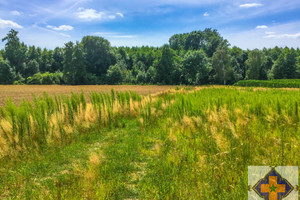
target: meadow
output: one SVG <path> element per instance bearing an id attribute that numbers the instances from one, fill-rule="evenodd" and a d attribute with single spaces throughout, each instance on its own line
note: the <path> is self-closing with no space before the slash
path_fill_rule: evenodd
<path id="1" fill-rule="evenodd" d="M 5 106 L 0 107 L 0 199 L 239 199 L 247 199 L 247 166 L 252 165 L 265 165 L 270 166 L 289 165 L 300 166 L 300 94 L 299 89 L 247 88 L 227 86 L 208 86 L 206 87 L 177 87 L 153 94 L 143 95 L 133 91 L 118 91 L 113 89 L 108 92 L 87 92 L 53 96 L 46 93 L 18 103 L 8 100 Z"/>

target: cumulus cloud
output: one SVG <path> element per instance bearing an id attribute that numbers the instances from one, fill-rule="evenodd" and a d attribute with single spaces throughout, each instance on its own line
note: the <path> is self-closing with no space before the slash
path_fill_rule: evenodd
<path id="1" fill-rule="evenodd" d="M 97 12 L 96 10 L 92 9 L 87 9 L 79 8 L 78 12 L 76 14 L 78 18 L 86 20 L 94 20 L 98 19 L 99 20 L 104 18 L 105 17 L 105 13 L 103 12 Z"/>
<path id="2" fill-rule="evenodd" d="M 258 7 L 263 6 L 263 4 L 257 3 L 247 3 L 245 4 L 241 4 L 240 7 L 243 8 L 247 8 Z"/>
<path id="3" fill-rule="evenodd" d="M 17 16 L 21 15 L 22 14 L 18 11 L 14 10 L 15 11 L 11 11 L 11 14 Z"/>
<path id="4" fill-rule="evenodd" d="M 74 29 L 72 26 L 68 25 L 60 25 L 59 27 L 48 25 L 46 27 L 53 30 L 58 31 L 70 31 Z"/>
<path id="5" fill-rule="evenodd" d="M 79 8 L 77 13 L 76 14 L 78 18 L 89 21 L 96 20 L 103 20 L 107 19 L 112 20 L 116 19 L 117 16 L 120 16 L 122 19 L 124 16 L 123 14 L 119 12 L 117 13 L 99 12 L 94 9 L 87 9 Z"/>
<path id="6" fill-rule="evenodd" d="M 208 11 L 207 13 L 206 11 L 203 15 L 204 17 L 208 17 L 209 15 Z"/>
<path id="7" fill-rule="evenodd" d="M 260 29 L 267 29 L 269 27 L 265 25 L 260 25 L 255 28 Z"/>
<path id="8" fill-rule="evenodd" d="M 0 18 L 0 29 L 9 28 L 19 28 L 19 29 L 23 28 L 22 26 L 17 23 L 10 20 L 4 20 Z"/>

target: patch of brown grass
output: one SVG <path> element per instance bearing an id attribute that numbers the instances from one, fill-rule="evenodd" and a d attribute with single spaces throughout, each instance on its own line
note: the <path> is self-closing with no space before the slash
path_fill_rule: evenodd
<path id="1" fill-rule="evenodd" d="M 155 94 L 156 93 L 168 90 L 176 86 L 170 86 L 164 85 L 166 86 L 150 85 L 145 86 L 135 85 L 86 85 L 74 86 L 52 85 L 0 85 L 0 106 L 4 106 L 8 98 L 12 99 L 14 103 L 19 104 L 23 98 L 30 100 L 32 100 L 32 94 L 35 94 L 37 96 L 41 95 L 45 92 L 52 96 L 61 94 L 70 95 L 71 92 L 78 93 L 84 92 L 87 98 L 90 92 L 110 92 L 112 88 L 116 91 L 124 92 L 125 91 L 134 91 L 141 95 Z"/>

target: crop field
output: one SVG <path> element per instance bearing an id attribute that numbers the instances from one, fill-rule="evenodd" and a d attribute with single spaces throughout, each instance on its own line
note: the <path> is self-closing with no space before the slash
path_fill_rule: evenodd
<path id="1" fill-rule="evenodd" d="M 101 92 L 79 87 L 85 93 L 74 93 L 70 95 L 53 95 L 57 85 L 42 95 L 22 102 L 12 100 L 0 108 L 0 199 L 223 199 L 247 199 L 247 166 L 252 165 L 278 166 L 283 165 L 300 166 L 300 89 L 288 90 L 284 89 L 227 87 L 175 87 L 170 89 L 157 86 L 143 92 L 136 86 L 125 86 L 115 86 Z M 60 93 L 69 94 L 71 88 Z M 160 93 L 148 94 L 154 91 Z"/>
<path id="2" fill-rule="evenodd" d="M 167 86 L 149 85 L 145 86 L 135 85 L 101 85 L 79 86 L 74 86 L 52 85 L 0 85 L 0 106 L 5 105 L 8 98 L 11 98 L 14 103 L 19 104 L 23 98 L 28 100 L 32 100 L 32 96 L 33 94 L 38 96 L 43 94 L 45 92 L 50 95 L 61 95 L 59 94 L 69 95 L 73 92 L 76 93 L 80 93 L 83 91 L 86 95 L 87 98 L 90 91 L 98 92 L 110 92 L 112 88 L 116 91 L 136 91 L 138 94 L 145 95 L 151 94 L 167 90 L 175 86 Z"/>
<path id="3" fill-rule="evenodd" d="M 273 80 L 241 80 L 234 84 L 236 86 L 257 87 L 261 87 L 280 88 L 300 88 L 300 79 L 275 79 Z"/>

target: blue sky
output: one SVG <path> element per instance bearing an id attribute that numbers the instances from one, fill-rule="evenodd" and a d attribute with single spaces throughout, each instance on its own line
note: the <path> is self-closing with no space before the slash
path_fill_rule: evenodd
<path id="1" fill-rule="evenodd" d="M 29 1 L 19 0 L 0 0 L 0 37 L 3 38 L 11 28 L 18 30 L 20 39 L 29 45 L 34 45 L 53 49 L 57 46 L 63 47 L 66 42 L 79 40 L 86 35 L 94 35 L 101 36 L 109 40 L 113 46 L 139 46 L 143 45 L 160 46 L 168 42 L 169 37 L 177 33 L 182 33 L 209 28 L 217 29 L 223 37 L 229 40 L 230 44 L 246 49 L 280 46 L 300 47 L 300 0 L 289 0 L 210 0 L 105 0 L 53 0 L 49 1 L 33 0 Z M 4 43 L 0 42 L 0 48 L 4 48 Z"/>

